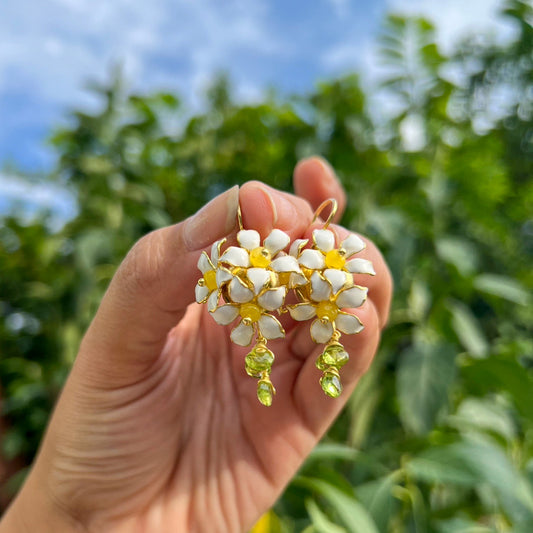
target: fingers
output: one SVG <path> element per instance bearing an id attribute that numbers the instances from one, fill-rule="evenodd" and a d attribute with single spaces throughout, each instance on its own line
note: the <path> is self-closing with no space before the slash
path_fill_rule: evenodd
<path id="1" fill-rule="evenodd" d="M 334 171 L 327 161 L 319 157 L 316 156 L 300 161 L 295 168 L 293 179 L 295 193 L 308 201 L 314 212 L 323 201 L 330 198 L 334 198 L 338 204 L 338 209 L 332 221 L 337 222 L 341 219 L 346 205 L 346 196 L 344 190 L 335 175 Z M 322 215 L 323 220 L 328 217 L 329 212 L 326 208 Z"/>
<path id="2" fill-rule="evenodd" d="M 256 229 L 264 239 L 274 227 L 289 234 L 291 239 L 300 237 L 309 225 L 313 215 L 311 208 L 306 201 L 291 194 L 282 192 L 272 188 L 260 182 L 252 181 L 243 185 L 240 190 L 240 203 L 244 228 Z"/>
<path id="3" fill-rule="evenodd" d="M 243 185 L 240 194 L 237 186 L 218 196 L 193 216 L 178 224 L 155 231 L 140 239 L 128 254 L 115 275 L 103 299 L 99 309 L 84 339 L 80 353 L 82 359 L 90 356 L 91 366 L 112 380 L 123 374 L 134 376 L 133 368 L 145 372 L 159 355 L 169 332 L 183 316 L 188 305 L 195 301 L 194 288 L 201 274 L 196 266 L 202 249 L 223 237 L 234 235 L 238 228 L 237 217 L 239 201 L 245 226 L 258 229 L 265 236 L 274 226 L 286 231 L 293 237 L 301 235 L 310 223 L 312 212 L 306 201 L 255 182 Z"/>

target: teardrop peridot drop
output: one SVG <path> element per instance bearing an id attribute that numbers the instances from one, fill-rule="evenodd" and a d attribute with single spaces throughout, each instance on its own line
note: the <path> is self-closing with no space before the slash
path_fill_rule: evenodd
<path id="1" fill-rule="evenodd" d="M 333 366 L 333 367 L 340 368 L 348 362 L 349 358 L 349 354 L 345 350 L 343 346 L 339 343 L 335 343 L 327 346 L 322 354 L 317 358 L 316 365 L 320 370 L 326 370 L 326 368 Z"/>
<path id="2" fill-rule="evenodd" d="M 268 407 L 271 406 L 275 390 L 272 384 L 269 380 L 259 380 L 257 388 L 257 396 L 259 401 L 264 405 Z"/>
<path id="3" fill-rule="evenodd" d="M 245 368 L 248 375 L 255 378 L 261 377 L 262 372 L 267 371 L 269 372 L 274 361 L 274 356 L 273 352 L 266 348 L 264 345 L 258 344 L 252 350 L 245 358 Z"/>
<path id="4" fill-rule="evenodd" d="M 321 386 L 325 394 L 333 398 L 337 397 L 341 394 L 342 390 L 342 386 L 337 372 L 332 372 L 326 371 L 320 380 Z"/>

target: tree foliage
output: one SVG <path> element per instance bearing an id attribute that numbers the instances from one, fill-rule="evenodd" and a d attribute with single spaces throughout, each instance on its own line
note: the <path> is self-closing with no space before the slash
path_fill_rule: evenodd
<path id="1" fill-rule="evenodd" d="M 68 188 L 77 200 L 78 214 L 59 231 L 51 231 L 46 214 L 28 224 L 14 214 L 5 217 L 0 228 L 0 376 L 3 397 L 2 415 L 11 425 L 1 442 L 4 457 L 31 460 L 80 340 L 117 265 L 136 239 L 150 230 L 187 217 L 222 189 L 254 179 L 290 191 L 292 170 L 298 158 L 318 152 L 332 162 L 349 194 L 344 224 L 373 238 L 383 251 L 395 278 L 395 296 L 391 319 L 375 362 L 350 399 L 348 406 L 275 507 L 277 529 L 285 531 L 328 532 L 524 532 L 533 531 L 533 319 L 532 290 L 533 228 L 533 10 L 526 1 L 508 0 L 503 15 L 514 19 L 518 31 L 511 44 L 497 45 L 473 38 L 464 42 L 453 56 L 446 56 L 436 46 L 432 26 L 423 19 L 389 16 L 383 26 L 380 57 L 388 73 L 378 94 L 395 103 L 396 114 L 378 120 L 368 112 L 368 100 L 355 74 L 319 84 L 312 94 L 286 99 L 272 94 L 256 105 L 235 104 L 227 80 L 221 79 L 209 92 L 205 112 L 190 117 L 180 99 L 172 94 L 127 95 L 117 79 L 111 86 L 93 88 L 103 101 L 99 113 L 74 113 L 72 124 L 52 137 L 60 159 L 56 171 L 45 179 Z M 16 488 L 20 474 L 7 487 Z"/>

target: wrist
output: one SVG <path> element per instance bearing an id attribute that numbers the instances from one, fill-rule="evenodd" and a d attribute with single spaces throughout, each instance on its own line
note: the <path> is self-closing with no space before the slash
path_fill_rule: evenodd
<path id="1" fill-rule="evenodd" d="M 47 533 L 81 533 L 85 530 L 78 522 L 55 504 L 45 486 L 40 487 L 30 474 L 23 487 L 0 521 L 0 533 Z"/>

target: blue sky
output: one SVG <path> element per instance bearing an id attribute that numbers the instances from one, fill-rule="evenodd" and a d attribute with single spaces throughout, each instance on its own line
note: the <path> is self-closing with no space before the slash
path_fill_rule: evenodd
<path id="1" fill-rule="evenodd" d="M 84 87 L 88 80 L 105 80 L 113 63 L 120 60 L 131 86 L 137 90 L 165 89 L 179 92 L 192 111 L 199 108 L 203 91 L 214 73 L 223 70 L 229 72 L 239 99 L 249 102 L 258 99 L 265 88 L 273 86 L 286 93 L 310 91 L 317 80 L 353 70 L 360 70 L 369 84 L 376 75 L 374 43 L 380 23 L 388 10 L 427 15 L 437 23 L 439 42 L 447 48 L 463 34 L 472 31 L 489 31 L 505 37 L 511 30 L 493 17 L 501 0 L 271 0 L 26 0 L 1 0 L 0 5 L 0 169 L 7 165 L 31 172 L 46 171 L 53 167 L 54 157 L 45 142 L 53 127 L 65 120 L 69 109 L 94 107 L 95 103 Z M 9 194 L 4 185 L 8 178 L 5 171 L 0 177 L 0 196 Z"/>

